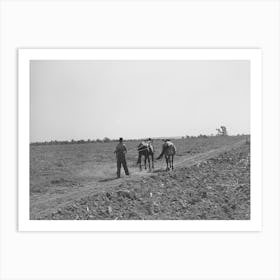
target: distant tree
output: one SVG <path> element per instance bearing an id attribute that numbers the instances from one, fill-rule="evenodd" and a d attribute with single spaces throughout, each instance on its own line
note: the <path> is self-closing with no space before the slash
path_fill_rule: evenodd
<path id="1" fill-rule="evenodd" d="M 216 134 L 219 136 L 227 136 L 228 134 L 227 130 L 225 126 L 221 126 L 220 128 L 216 129 L 218 133 Z"/>
<path id="2" fill-rule="evenodd" d="M 225 126 L 221 126 L 222 134 L 223 136 L 227 136 L 228 134 L 227 130 Z"/>
<path id="3" fill-rule="evenodd" d="M 108 137 L 104 137 L 103 142 L 105 142 L 106 143 L 111 141 Z"/>

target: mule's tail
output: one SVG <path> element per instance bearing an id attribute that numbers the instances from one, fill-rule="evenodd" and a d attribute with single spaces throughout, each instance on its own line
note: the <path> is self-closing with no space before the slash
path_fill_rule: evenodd
<path id="1" fill-rule="evenodd" d="M 162 158 L 164 154 L 164 150 L 163 149 L 161 153 L 156 159 L 158 160 Z"/>
<path id="2" fill-rule="evenodd" d="M 155 159 L 161 159 L 165 153 L 168 148 L 168 145 L 167 147 L 166 143 L 162 145 L 162 150 L 161 154 Z"/>

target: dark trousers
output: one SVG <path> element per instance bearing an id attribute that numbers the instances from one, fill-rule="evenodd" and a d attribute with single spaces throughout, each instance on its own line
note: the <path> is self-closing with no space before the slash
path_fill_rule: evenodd
<path id="1" fill-rule="evenodd" d="M 121 167 L 122 165 L 124 169 L 126 175 L 129 175 L 129 171 L 128 170 L 125 156 L 118 156 L 117 159 L 117 176 L 119 179 L 120 175 Z"/>

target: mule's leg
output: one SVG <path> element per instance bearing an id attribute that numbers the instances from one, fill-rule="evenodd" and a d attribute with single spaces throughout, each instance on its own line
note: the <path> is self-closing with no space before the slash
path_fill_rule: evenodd
<path id="1" fill-rule="evenodd" d="M 141 155 L 139 151 L 138 155 L 137 166 L 139 163 L 140 172 L 142 168 L 141 167 Z"/>
<path id="2" fill-rule="evenodd" d="M 147 156 L 145 154 L 145 160 L 144 158 L 145 165 L 145 169 L 147 169 Z"/>
<path id="3" fill-rule="evenodd" d="M 152 165 L 152 169 L 154 169 L 154 155 L 155 154 L 151 153 Z"/>
<path id="4" fill-rule="evenodd" d="M 171 159 L 169 154 L 168 159 L 168 165 L 169 163 L 168 170 L 172 169 L 171 168 Z"/>
<path id="5" fill-rule="evenodd" d="M 150 162 L 150 158 L 148 154 L 147 158 L 148 160 L 149 170 L 151 170 Z"/>
<path id="6" fill-rule="evenodd" d="M 142 155 L 139 155 L 139 166 L 141 172 L 142 170 Z"/>
<path id="7" fill-rule="evenodd" d="M 169 165 L 169 169 L 168 170 L 172 169 L 171 168 L 171 156 L 169 154 L 168 159 Z"/>
<path id="8" fill-rule="evenodd" d="M 169 169 L 168 162 L 168 156 L 165 156 L 166 162 L 167 168 L 166 166 L 166 171 L 170 170 Z"/>
<path id="9" fill-rule="evenodd" d="M 171 158 L 171 163 L 172 171 L 174 168 L 174 164 L 173 166 L 174 160 L 174 155 L 172 155 Z"/>

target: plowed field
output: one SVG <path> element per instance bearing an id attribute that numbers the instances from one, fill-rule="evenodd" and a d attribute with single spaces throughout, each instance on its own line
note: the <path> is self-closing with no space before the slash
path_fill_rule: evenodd
<path id="1" fill-rule="evenodd" d="M 149 220 L 160 219 L 221 220 L 236 219 L 243 220 L 250 219 L 250 146 L 244 137 L 208 137 L 208 138 L 173 139 L 178 151 L 175 159 L 175 167 L 174 171 L 165 172 L 165 161 L 155 161 L 155 169 L 151 172 L 143 170 L 141 173 L 136 165 L 137 157 L 137 141 L 126 142 L 128 149 L 127 160 L 131 175 L 116 180 L 116 165 L 113 152 L 116 143 L 99 143 L 38 146 L 31 146 L 30 219 L 68 219 L 133 220 L 145 219 Z M 156 156 L 160 153 L 161 141 L 155 141 Z"/>

